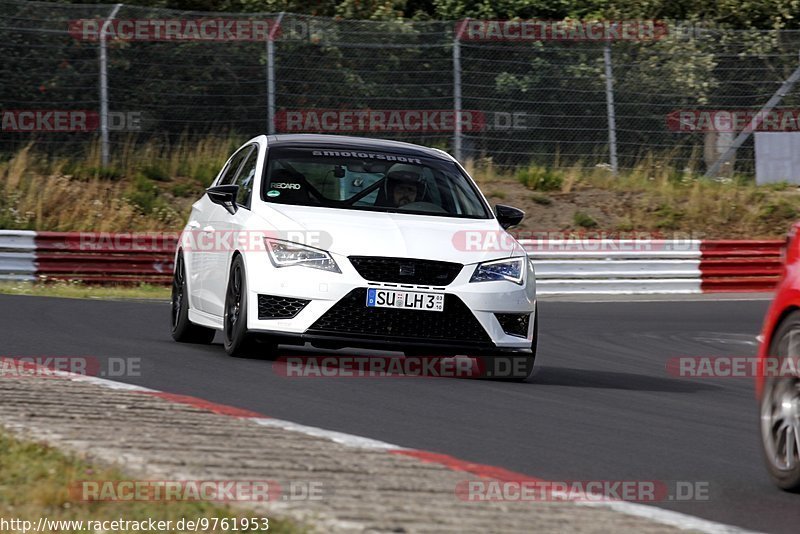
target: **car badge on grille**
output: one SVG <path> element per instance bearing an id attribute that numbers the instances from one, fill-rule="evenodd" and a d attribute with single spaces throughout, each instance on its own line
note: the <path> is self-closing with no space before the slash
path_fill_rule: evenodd
<path id="1" fill-rule="evenodd" d="M 399 274 L 402 276 L 414 276 L 415 272 L 415 268 L 414 265 L 407 264 L 405 265 L 400 265 L 399 270 Z"/>

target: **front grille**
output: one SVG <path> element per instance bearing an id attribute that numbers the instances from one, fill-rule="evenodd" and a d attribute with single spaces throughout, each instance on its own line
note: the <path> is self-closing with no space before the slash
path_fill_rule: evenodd
<path id="1" fill-rule="evenodd" d="M 456 263 L 429 260 L 382 257 L 351 256 L 349 259 L 359 274 L 365 279 L 370 281 L 431 286 L 445 286 L 451 283 L 462 269 L 463 265 Z"/>
<path id="2" fill-rule="evenodd" d="M 337 303 L 310 327 L 309 333 L 326 334 L 345 334 L 368 338 L 385 339 L 426 340 L 459 344 L 463 342 L 472 343 L 485 343 L 491 341 L 487 333 L 464 303 L 457 296 L 447 294 L 444 298 L 444 310 L 440 312 L 370 307 L 366 306 L 367 289 L 359 288 L 352 291 Z"/>
<path id="3" fill-rule="evenodd" d="M 496 313 L 495 315 L 503 330 L 506 334 L 521 337 L 527 337 L 530 314 L 504 313 Z"/>
<path id="4" fill-rule="evenodd" d="M 276 319 L 293 318 L 308 304 L 309 300 L 269 295 L 258 295 L 258 319 Z"/>

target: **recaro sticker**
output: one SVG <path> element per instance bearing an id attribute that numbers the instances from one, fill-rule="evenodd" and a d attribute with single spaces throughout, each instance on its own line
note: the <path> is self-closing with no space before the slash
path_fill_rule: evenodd
<path id="1" fill-rule="evenodd" d="M 297 183 L 272 183 L 271 186 L 275 189 L 292 189 L 297 190 L 301 189 L 301 185 Z"/>

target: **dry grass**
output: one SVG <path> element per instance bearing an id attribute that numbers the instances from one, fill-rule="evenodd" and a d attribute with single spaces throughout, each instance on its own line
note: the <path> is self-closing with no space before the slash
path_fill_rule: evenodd
<path id="1" fill-rule="evenodd" d="M 108 167 L 101 167 L 97 147 L 91 148 L 84 159 L 77 161 L 67 158 L 54 158 L 38 153 L 31 144 L 0 163 L 0 228 L 64 231 L 126 231 L 171 230 L 182 226 L 191 203 L 211 181 L 236 144 L 237 139 L 223 140 L 208 138 L 197 142 L 184 142 L 172 147 L 153 142 L 138 146 L 131 142 L 123 146 Z"/>
<path id="2" fill-rule="evenodd" d="M 514 172 L 496 167 L 490 160 L 467 162 L 467 168 L 490 197 L 499 202 L 517 205 L 529 211 L 565 212 L 562 220 L 553 215 L 549 224 L 572 229 L 589 223 L 584 214 L 596 220 L 600 228 L 612 230 L 685 231 L 725 237 L 780 237 L 789 223 L 800 215 L 800 196 L 796 187 L 783 185 L 756 188 L 751 178 L 736 177 L 722 181 L 709 180 L 690 170 L 677 170 L 652 157 L 646 157 L 639 166 L 614 178 L 607 167 L 583 168 L 578 166 L 547 168 L 534 166 Z M 118 148 L 109 167 L 101 167 L 98 147 L 94 146 L 79 160 L 49 157 L 28 146 L 0 162 L 0 228 L 69 231 L 143 231 L 180 229 L 191 206 L 241 139 L 209 137 L 198 141 L 181 140 L 171 145 L 157 140 L 143 145 L 130 142 Z M 529 216 L 526 227 L 535 230 L 537 221 Z"/>
<path id="3" fill-rule="evenodd" d="M 0 281 L 0 294 L 43 296 L 67 298 L 74 298 L 120 300 L 168 300 L 171 295 L 171 286 L 146 284 L 132 285 L 117 285 L 101 286 L 84 284 L 78 281 L 61 281 L 41 283 L 21 281 Z"/>
<path id="4" fill-rule="evenodd" d="M 0 457 L 0 516 L 7 520 L 14 518 L 32 521 L 35 526 L 41 516 L 55 521 L 64 520 L 89 520 L 98 521 L 122 519 L 130 521 L 171 520 L 174 526 L 181 518 L 195 520 L 201 518 L 237 518 L 254 516 L 246 512 L 236 511 L 227 506 L 197 501 L 162 502 L 155 501 L 93 502 L 81 502 L 70 494 L 70 488 L 82 481 L 117 481 L 130 479 L 116 469 L 96 466 L 73 456 L 68 456 L 46 445 L 18 440 L 0 428 L 0 449 L 3 453 Z M 305 532 L 299 526 L 286 521 L 269 518 L 269 531 L 290 534 Z M 86 529 L 64 528 L 59 531 L 65 533 L 86 532 Z M 125 529 L 114 532 L 138 532 L 138 529 Z M 220 528 L 209 532 L 232 532 Z M 178 532 L 174 527 L 167 532 Z"/>
<path id="5" fill-rule="evenodd" d="M 579 167 L 549 168 L 534 166 L 514 172 L 499 173 L 496 169 L 473 165 L 471 172 L 485 191 L 506 189 L 505 196 L 511 205 L 520 198 L 522 204 L 531 199 L 536 203 L 557 211 L 561 202 L 581 197 L 588 198 L 596 197 L 605 203 L 595 207 L 608 216 L 602 225 L 604 229 L 622 231 L 679 231 L 714 237 L 782 237 L 791 222 L 800 217 L 800 188 L 785 183 L 757 187 L 751 177 L 740 176 L 719 180 L 711 180 L 689 170 L 680 171 L 652 160 L 614 177 L 606 166 L 587 169 Z M 510 190 L 521 185 L 536 192 L 534 197 L 508 194 Z M 583 215 L 570 212 L 567 216 L 574 219 L 568 228 L 586 227 Z M 535 221 L 528 221 L 528 226 L 535 229 Z"/>

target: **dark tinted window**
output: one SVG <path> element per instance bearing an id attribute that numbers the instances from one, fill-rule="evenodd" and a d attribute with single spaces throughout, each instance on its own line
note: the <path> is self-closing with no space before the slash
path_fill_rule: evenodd
<path id="1" fill-rule="evenodd" d="M 477 189 L 454 162 L 438 159 L 358 150 L 290 149 L 270 149 L 261 196 L 267 202 L 287 204 L 332 207 L 346 209 L 395 212 L 470 218 L 491 218 L 490 214 Z"/>
<path id="2" fill-rule="evenodd" d="M 235 180 L 234 184 L 239 186 L 237 200 L 237 204 L 249 208 L 252 194 L 253 183 L 255 176 L 259 150 L 255 147 L 242 165 L 238 175 Z"/>
<path id="3" fill-rule="evenodd" d="M 219 180 L 217 185 L 228 185 L 232 183 L 237 171 L 241 165 L 242 162 L 252 149 L 252 146 L 248 146 L 241 149 L 236 153 L 235 153 L 226 166 Z"/>

